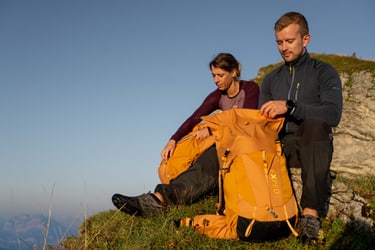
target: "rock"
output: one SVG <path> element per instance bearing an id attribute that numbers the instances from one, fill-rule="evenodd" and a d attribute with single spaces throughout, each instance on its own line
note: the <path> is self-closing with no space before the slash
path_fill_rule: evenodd
<path id="1" fill-rule="evenodd" d="M 373 150 L 375 145 L 375 97 L 374 78 L 371 72 L 364 72 L 353 73 L 350 79 L 346 73 L 340 76 L 344 87 L 343 90 L 344 101 L 342 118 L 340 124 L 334 130 L 334 153 L 331 168 L 340 174 L 346 177 L 360 176 L 374 174 L 375 160 L 375 151 Z M 351 79 L 351 84 L 347 83 Z"/>

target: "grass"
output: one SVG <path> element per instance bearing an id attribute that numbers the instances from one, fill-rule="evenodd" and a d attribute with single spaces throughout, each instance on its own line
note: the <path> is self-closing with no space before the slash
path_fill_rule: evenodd
<path id="1" fill-rule="evenodd" d="M 352 77 L 354 73 L 363 72 L 370 72 L 372 75 L 372 77 L 375 77 L 375 61 L 366 60 L 360 59 L 354 56 L 344 56 L 340 55 L 324 54 L 310 53 L 311 57 L 322 61 L 332 65 L 334 67 L 335 67 L 339 74 L 345 74 L 348 76 L 348 80 L 345 85 L 352 86 Z M 281 60 L 280 62 L 263 67 L 260 68 L 257 77 L 253 80 L 259 84 L 261 84 L 263 79 L 266 74 L 284 63 Z"/>
<path id="2" fill-rule="evenodd" d="M 375 176 L 369 175 L 371 176 L 363 176 L 354 179 L 339 177 L 339 181 L 340 180 L 345 183 L 351 188 L 353 189 L 355 193 L 361 194 L 362 197 L 366 199 L 368 203 L 367 207 L 363 208 L 362 213 L 366 215 L 366 217 L 370 217 L 374 222 L 375 220 Z"/>
<path id="3" fill-rule="evenodd" d="M 374 193 L 375 187 L 375 176 L 362 176 L 362 177 L 354 179 L 342 178 L 344 182 L 348 184 L 351 188 L 353 188 L 356 193 L 360 193 L 362 197 L 368 200 L 370 207 L 374 208 L 375 210 L 375 197 Z"/>
<path id="4" fill-rule="evenodd" d="M 67 238 L 62 243 L 63 249 L 168 249 L 349 249 L 353 250 L 360 249 L 371 249 L 375 244 L 375 231 L 374 227 L 365 226 L 360 222 L 355 221 L 345 224 L 338 219 L 331 221 L 325 218 L 322 222 L 325 238 L 325 243 L 315 247 L 307 247 L 299 243 L 297 239 L 292 235 L 285 239 L 272 242 L 256 243 L 252 243 L 230 240 L 211 239 L 194 231 L 189 228 L 177 228 L 174 223 L 175 220 L 186 217 L 192 217 L 197 214 L 214 213 L 217 197 L 207 197 L 207 198 L 195 204 L 188 206 L 173 207 L 169 209 L 167 213 L 154 218 L 143 218 L 131 216 L 115 210 L 105 211 L 88 218 L 80 227 L 80 236 Z M 373 202 L 375 191 L 375 176 L 361 178 L 354 180 L 344 179 L 348 184 L 362 196 L 368 196 Z"/>

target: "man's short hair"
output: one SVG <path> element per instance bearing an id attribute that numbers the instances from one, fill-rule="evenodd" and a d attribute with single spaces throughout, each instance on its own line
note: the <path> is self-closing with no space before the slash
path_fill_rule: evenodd
<path id="1" fill-rule="evenodd" d="M 293 23 L 298 24 L 300 27 L 301 36 L 303 37 L 305 35 L 309 34 L 308 22 L 307 21 L 305 17 L 301 14 L 297 12 L 288 12 L 281 16 L 276 22 L 274 28 L 275 31 L 280 31 L 286 27 Z"/>

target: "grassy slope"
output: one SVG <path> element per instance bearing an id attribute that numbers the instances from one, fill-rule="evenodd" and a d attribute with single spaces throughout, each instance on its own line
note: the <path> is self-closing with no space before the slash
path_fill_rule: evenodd
<path id="1" fill-rule="evenodd" d="M 322 54 L 310 53 L 311 57 L 312 57 L 330 64 L 335 67 L 340 74 L 347 74 L 350 79 L 353 73 L 358 72 L 364 71 L 373 73 L 373 76 L 375 76 L 375 61 L 368 61 L 356 58 L 357 57 L 351 57 L 336 55 Z M 273 64 L 260 68 L 257 76 L 254 80 L 258 83 L 261 83 L 265 75 L 269 72 L 282 64 L 282 62 L 278 62 L 280 63 Z M 350 80 L 346 84 L 351 84 Z"/>
<path id="2" fill-rule="evenodd" d="M 155 218 L 148 219 L 133 217 L 114 210 L 101 212 L 89 218 L 80 226 L 80 236 L 67 238 L 63 242 L 65 249 L 188 249 L 303 249 L 307 248 L 300 245 L 294 236 L 274 242 L 258 243 L 249 243 L 214 239 L 210 239 L 187 228 L 179 229 L 174 226 L 174 220 L 185 217 L 192 217 L 197 214 L 215 213 L 216 197 L 209 197 L 191 206 L 171 208 L 166 214 Z M 323 227 L 326 239 L 326 244 L 318 249 L 371 249 L 375 244 L 375 229 L 360 227 L 360 224 L 352 223 L 345 225 L 339 220 L 331 221 L 323 220 Z M 349 79 L 353 72 L 363 71 L 375 72 L 375 62 L 361 60 L 354 57 L 345 57 L 334 55 L 325 55 L 311 54 L 316 58 L 331 64 L 341 73 L 349 74 Z M 346 182 L 358 193 L 369 200 L 370 209 L 365 212 L 374 218 L 375 198 L 375 176 L 370 176 L 354 180 L 340 180 Z M 275 68 L 280 63 L 261 68 L 255 81 L 260 82 L 266 73 Z"/>
<path id="3" fill-rule="evenodd" d="M 294 236 L 281 240 L 273 242 L 257 243 L 248 243 L 244 242 L 213 239 L 208 238 L 195 232 L 189 228 L 176 228 L 174 222 L 177 218 L 192 217 L 197 214 L 216 213 L 214 209 L 217 197 L 207 197 L 207 198 L 191 206 L 179 207 L 173 207 L 164 214 L 158 217 L 150 219 L 134 217 L 115 210 L 105 211 L 88 218 L 80 227 L 80 233 L 79 237 L 73 237 L 65 239 L 63 243 L 65 249 L 168 249 L 277 249 L 306 249 L 306 247 L 300 244 Z M 337 219 L 333 221 L 323 220 L 323 228 L 326 240 L 325 244 L 315 249 L 371 249 L 375 244 L 375 228 L 370 228 L 362 227 L 361 224 L 356 222 L 344 225 L 341 221 Z M 363 194 L 374 201 L 375 185 L 375 176 L 354 180 L 349 180 L 349 184 L 360 194 Z M 374 202 L 372 206 L 372 211 L 374 211 Z"/>

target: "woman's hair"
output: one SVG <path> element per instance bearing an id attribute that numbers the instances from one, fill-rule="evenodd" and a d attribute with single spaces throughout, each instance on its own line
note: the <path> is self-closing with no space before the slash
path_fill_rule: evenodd
<path id="1" fill-rule="evenodd" d="M 228 53 L 220 53 L 211 61 L 209 65 L 210 69 L 213 67 L 222 69 L 226 71 L 231 72 L 234 70 L 236 71 L 236 77 L 238 81 L 240 78 L 241 65 L 240 64 L 233 55 L 232 55 Z"/>
<path id="2" fill-rule="evenodd" d="M 288 12 L 281 16 L 276 22 L 274 28 L 275 31 L 280 31 L 291 24 L 294 23 L 299 25 L 301 34 L 302 37 L 308 34 L 309 34 L 308 22 L 307 21 L 305 17 L 301 14 L 297 12 Z"/>

